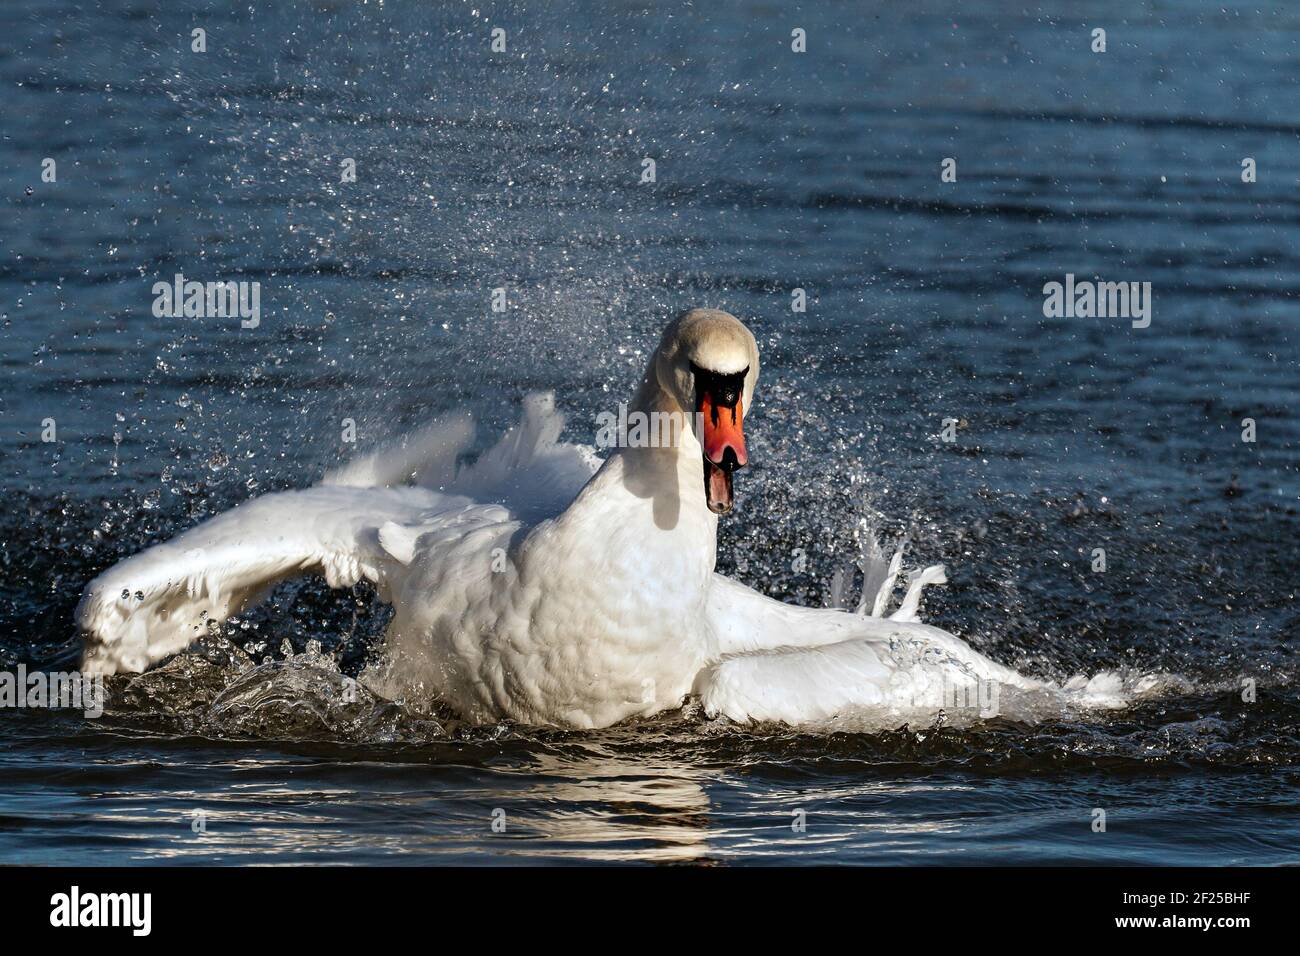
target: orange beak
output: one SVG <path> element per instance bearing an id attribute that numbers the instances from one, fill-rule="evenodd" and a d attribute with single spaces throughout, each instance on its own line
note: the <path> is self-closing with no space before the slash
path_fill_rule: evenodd
<path id="1" fill-rule="evenodd" d="M 701 437 L 704 459 L 704 480 L 707 505 L 713 513 L 721 515 L 730 512 L 734 503 L 732 480 L 732 472 L 748 463 L 743 430 L 743 400 L 738 396 L 732 406 L 718 404 L 708 391 L 702 391 L 699 398 L 699 413 L 702 425 Z"/>

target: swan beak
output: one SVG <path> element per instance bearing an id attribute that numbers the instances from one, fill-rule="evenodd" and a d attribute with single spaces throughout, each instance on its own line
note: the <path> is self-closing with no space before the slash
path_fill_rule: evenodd
<path id="1" fill-rule="evenodd" d="M 737 395 L 729 406 L 718 401 L 706 390 L 700 397 L 698 410 L 701 423 L 705 495 L 709 510 L 719 516 L 727 513 L 734 507 L 732 472 L 748 463 L 742 425 L 744 412 L 742 399 Z"/>

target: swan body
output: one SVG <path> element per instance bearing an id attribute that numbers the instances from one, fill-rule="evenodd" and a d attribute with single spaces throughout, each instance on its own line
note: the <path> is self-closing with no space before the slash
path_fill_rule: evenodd
<path id="1" fill-rule="evenodd" d="M 855 710 L 894 711 L 955 685 L 1042 686 L 976 653 L 958 638 L 915 620 L 921 586 L 943 580 L 941 567 L 915 575 L 902 607 L 889 619 L 882 615 L 899 563 L 867 569 L 872 590 L 857 613 L 783 605 L 714 572 L 718 515 L 730 509 L 732 474 L 747 461 L 741 427 L 757 381 L 759 356 L 749 329 L 728 313 L 696 308 L 669 325 L 633 403 L 635 410 L 680 415 L 688 423 L 667 447 L 621 447 L 602 462 L 591 449 L 558 442 L 563 422 L 549 395 L 529 396 L 521 422 L 469 467 L 456 462 L 473 437 L 467 416 L 444 418 L 397 447 L 362 458 L 326 476 L 319 486 L 257 498 L 114 566 L 89 583 L 76 613 L 84 638 L 83 671 L 94 673 L 139 672 L 184 649 L 211 620 L 219 622 L 257 602 L 280 579 L 315 570 L 338 588 L 368 578 L 395 608 L 382 655 L 361 675 L 364 684 L 388 699 L 436 698 L 476 723 L 507 719 L 532 724 L 591 729 L 679 707 L 689 694 L 698 694 L 707 713 L 741 721 L 816 722 Z"/>

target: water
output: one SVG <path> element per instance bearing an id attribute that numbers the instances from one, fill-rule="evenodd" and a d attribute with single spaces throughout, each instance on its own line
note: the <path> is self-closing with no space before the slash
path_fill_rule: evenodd
<path id="1" fill-rule="evenodd" d="M 0 860 L 7 863 L 647 861 L 1254 864 L 1292 862 L 1299 835 L 1300 695 L 1297 691 L 1297 293 L 1300 289 L 1300 166 L 1294 110 L 1300 13 L 1204 2 L 1163 9 L 1053 3 L 1035 15 L 999 5 L 741 5 L 479 4 L 115 5 L 11 1 L 0 12 L 2 319 L 0 665 L 72 667 L 79 647 L 70 616 L 83 584 L 117 559 L 256 493 L 306 484 L 353 452 L 340 436 L 351 418 L 362 449 L 447 409 L 469 405 L 491 430 L 514 419 L 525 390 L 556 389 L 573 440 L 591 442 L 596 415 L 628 396 L 667 317 L 689 304 L 727 307 L 755 329 L 765 360 L 736 514 L 721 527 L 719 568 L 790 602 L 828 604 L 834 575 L 854 561 L 860 524 L 911 538 L 915 560 L 947 563 L 951 584 L 927 591 L 925 615 L 998 660 L 1053 680 L 1102 670 L 1167 675 L 1165 691 L 1118 713 L 832 734 L 733 726 L 688 711 L 595 734 L 463 724 L 370 701 L 329 707 L 331 681 L 360 667 L 387 614 L 363 588 L 341 595 L 304 581 L 159 673 L 113 683 L 108 714 L 0 710 Z M 1153 283 L 1153 320 L 1043 318 L 1041 287 L 1066 275 Z M 151 286 L 175 276 L 260 281 L 262 321 L 154 318 Z M 1108 29 L 1107 53 L 1088 51 L 1093 26 Z M 939 441 L 945 417 L 963 422 L 954 444 Z M 807 29 L 809 53 L 790 52 L 793 27 Z M 958 160 L 957 183 L 939 182 L 944 157 Z M 505 54 L 488 49 L 495 25 L 508 30 Z M 790 312 L 793 288 L 807 289 L 808 312 Z M 207 53 L 190 52 L 193 28 L 206 29 Z M 57 183 L 41 181 L 42 158 L 57 160 Z M 495 288 L 506 288 L 510 311 L 490 311 Z M 1259 181 L 1241 183 L 1241 159 L 1250 156 Z M 356 160 L 356 183 L 339 182 L 344 159 Z M 656 160 L 656 183 L 640 183 L 645 157 Z"/>

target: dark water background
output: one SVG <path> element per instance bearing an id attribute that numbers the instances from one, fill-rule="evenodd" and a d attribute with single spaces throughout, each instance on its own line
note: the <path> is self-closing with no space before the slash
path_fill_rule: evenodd
<path id="1" fill-rule="evenodd" d="M 1300 840 L 1300 695 L 1296 685 L 1300 224 L 1300 11 L 1237 3 L 1054 3 L 1028 14 L 1018 4 L 544 4 L 6 2 L 0 9 L 0 493 L 0 666 L 74 667 L 72 609 L 85 582 L 116 560 L 255 493 L 305 484 L 348 455 L 340 422 L 354 418 L 363 449 L 444 409 L 470 405 L 492 430 L 511 420 L 526 389 L 555 388 L 575 441 L 592 441 L 595 416 L 627 397 L 666 319 L 691 304 L 729 308 L 756 329 L 766 363 L 735 515 L 721 529 L 719 568 L 786 600 L 823 605 L 834 572 L 852 563 L 857 522 L 911 537 L 918 559 L 946 561 L 952 584 L 928 593 L 925 615 L 1003 662 L 1056 679 L 1103 669 L 1176 675 L 1179 689 L 1110 716 L 826 736 L 729 726 L 688 713 L 595 734 L 422 724 L 390 708 L 340 715 L 319 706 L 302 652 L 313 638 L 354 671 L 386 614 L 366 595 L 295 584 L 229 634 L 266 664 L 252 675 L 192 657 L 137 683 L 115 682 L 112 710 L 98 721 L 65 712 L 0 711 L 0 863 L 637 860 L 918 863 L 1289 863 Z M 1067 274 L 1154 284 L 1153 321 L 1043 318 L 1041 287 Z M 151 286 L 175 276 L 261 281 L 262 323 L 153 317 Z M 943 417 L 963 420 L 956 444 L 938 441 Z M 505 286 L 512 309 L 490 312 L 491 289 Z M 491 27 L 507 29 L 507 53 L 489 52 Z M 958 182 L 940 183 L 942 158 L 958 159 Z M 808 53 L 790 52 L 792 28 L 807 29 Z M 639 183 L 643 157 L 657 160 L 657 183 Z M 793 287 L 809 291 L 808 312 L 790 312 Z M 357 160 L 358 182 L 339 183 L 342 159 Z M 1107 29 L 1107 53 L 1089 51 L 1092 28 Z M 41 182 L 42 158 L 57 159 L 58 182 Z M 207 30 L 207 53 L 189 51 L 194 27 Z M 1090 571 L 1094 547 L 1107 549 L 1108 571 Z M 1257 160 L 1258 182 L 1240 181 L 1245 156 Z M 1256 419 L 1258 442 L 1240 441 L 1244 417 Z M 1092 832 L 1092 808 L 1107 810 L 1107 833 Z M 44 418 L 57 421 L 58 442 L 40 442 Z"/>

